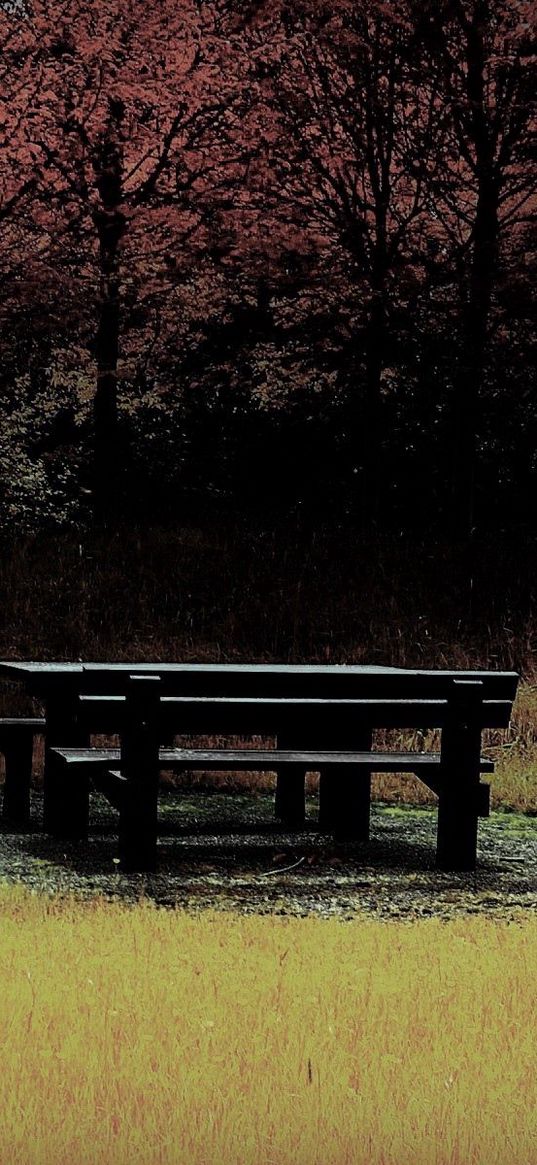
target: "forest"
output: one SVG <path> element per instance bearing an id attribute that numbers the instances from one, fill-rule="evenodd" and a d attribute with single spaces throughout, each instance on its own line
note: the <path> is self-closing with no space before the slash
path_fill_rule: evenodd
<path id="1" fill-rule="evenodd" d="M 349 567 L 349 546 L 370 546 L 396 590 L 418 582 L 432 606 L 450 570 L 460 617 L 479 608 L 484 620 L 515 611 L 524 621 L 532 608 L 536 526 L 537 432 L 532 287 L 536 260 L 535 6 L 527 0 L 294 0 L 163 0 L 150 7 L 141 0 L 20 0 L 1 5 L 0 208 L 1 323 L 0 408 L 0 538 L 19 551 L 25 537 L 74 548 L 97 529 L 113 540 L 113 531 L 198 530 L 248 530 L 252 545 L 271 537 L 295 559 L 301 539 Z"/>

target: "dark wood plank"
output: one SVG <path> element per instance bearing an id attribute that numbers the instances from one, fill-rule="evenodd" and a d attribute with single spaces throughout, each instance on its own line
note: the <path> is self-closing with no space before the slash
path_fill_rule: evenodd
<path id="1" fill-rule="evenodd" d="M 287 762 L 285 770 L 285 776 L 281 785 L 278 815 L 285 827 L 291 830 L 303 828 L 305 821 L 305 771 L 303 763 Z"/>
<path id="2" fill-rule="evenodd" d="M 331 788 L 330 815 L 327 821 L 325 812 L 320 814 L 320 827 L 324 829 L 328 825 L 333 832 L 336 841 L 367 841 L 369 837 L 371 789 L 371 769 L 365 766 L 358 766 L 354 769 L 337 764 L 323 766 L 321 770 L 321 786 Z"/>
<path id="3" fill-rule="evenodd" d="M 367 759 L 372 753 L 372 729 L 369 723 L 355 724 L 343 733 L 335 723 L 332 733 L 322 741 L 325 746 L 330 742 L 336 754 L 333 759 L 337 762 L 337 752 L 344 749 L 363 757 L 363 762 L 357 761 L 353 771 L 353 780 L 360 784 L 362 791 L 362 815 L 361 834 L 362 838 L 369 835 L 371 771 L 366 769 Z M 319 788 L 319 827 L 324 830 L 334 829 L 337 816 L 338 783 L 327 777 L 325 765 L 331 766 L 328 758 L 320 763 Z"/>
<path id="4" fill-rule="evenodd" d="M 277 766 L 288 764 L 304 766 L 305 771 L 320 771 L 314 766 L 327 765 L 360 766 L 379 773 L 404 771 L 410 773 L 427 770 L 438 770 L 441 760 L 441 753 L 395 753 L 372 751 L 351 751 L 260 749 L 205 749 L 161 748 L 158 755 L 161 768 L 177 766 L 183 768 L 205 767 L 209 770 L 241 768 L 246 771 L 253 768 L 275 771 Z M 59 748 L 52 750 L 68 764 L 86 763 L 94 767 L 106 767 L 120 760 L 120 750 L 116 748 Z M 480 758 L 480 771 L 493 772 L 494 763 L 486 758 Z"/>
<path id="5" fill-rule="evenodd" d="M 45 718 L 39 717 L 4 717 L 0 719 L 0 745 L 4 738 L 2 733 L 7 732 L 10 736 L 15 732 L 19 731 L 23 732 L 29 729 L 37 735 L 44 732 L 46 724 Z"/>
<path id="6" fill-rule="evenodd" d="M 514 700 L 519 676 L 513 672 L 398 669 L 373 665 L 275 664 L 199 664 L 143 662 L 123 663 L 73 663 L 33 661 L 0 661 L 0 674 L 21 679 L 32 692 L 45 694 L 53 690 L 56 684 L 71 683 L 76 690 L 89 689 L 102 694 L 113 694 L 123 691 L 126 679 L 130 674 L 151 672 L 160 676 L 166 694 L 225 695 L 292 695 L 405 697 L 410 698 L 441 697 L 447 694 L 451 682 L 456 678 L 479 679 L 484 685 L 485 698 Z"/>
<path id="7" fill-rule="evenodd" d="M 514 700 L 518 681 L 517 673 L 416 671 L 392 669 L 371 669 L 348 666 L 308 665 L 186 665 L 180 670 L 171 665 L 168 670 L 156 667 L 155 672 L 161 676 L 162 695 L 278 697 L 365 698 L 398 698 L 411 699 L 447 697 L 455 678 L 478 679 L 484 684 L 484 698 Z M 121 694 L 125 681 L 124 670 L 97 669 L 93 667 L 84 669 L 84 689 L 97 694 Z"/>
<path id="8" fill-rule="evenodd" d="M 291 733 L 294 742 L 314 730 L 336 732 L 361 732 L 375 728 L 442 728 L 448 717 L 448 700 L 323 699 L 223 697 L 162 697 L 159 708 L 160 730 L 185 734 L 212 733 L 282 735 Z M 121 731 L 125 715 L 125 698 L 121 696 L 104 697 L 85 695 L 80 697 L 81 720 L 93 731 Z M 512 702 L 491 700 L 482 704 L 482 727 L 506 727 L 510 720 Z"/>

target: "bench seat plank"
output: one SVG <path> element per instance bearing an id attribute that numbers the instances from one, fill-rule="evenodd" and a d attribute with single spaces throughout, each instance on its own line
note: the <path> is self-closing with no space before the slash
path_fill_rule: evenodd
<path id="1" fill-rule="evenodd" d="M 304 778 L 306 771 L 319 771 L 321 778 L 319 794 L 319 826 L 334 833 L 338 840 L 367 840 L 369 827 L 369 785 L 371 772 L 412 772 L 438 796 L 446 786 L 439 753 L 403 753 L 399 752 L 283 750 L 160 748 L 158 756 L 159 766 L 165 769 L 201 769 L 207 771 L 277 771 L 283 782 L 283 794 L 280 815 L 288 827 L 303 828 L 305 819 Z M 62 836 L 87 836 L 89 817 L 89 772 L 93 775 L 95 786 L 121 814 L 130 782 L 116 766 L 122 757 L 118 748 L 53 748 L 51 753 L 63 770 L 63 794 L 57 800 L 56 832 Z M 489 815 L 490 793 L 489 786 L 479 782 L 471 795 L 475 800 L 476 813 L 481 817 Z M 491 760 L 481 757 L 480 772 L 492 772 L 495 766 Z"/>
<path id="2" fill-rule="evenodd" d="M 261 768 L 265 766 L 268 771 L 285 764 L 297 764 L 316 772 L 315 765 L 341 765 L 359 766 L 373 772 L 394 772 L 405 771 L 410 773 L 427 769 L 436 770 L 440 764 L 440 753 L 343 751 L 281 750 L 160 748 L 159 761 L 162 766 L 199 767 L 215 770 Z M 120 750 L 116 748 L 55 748 L 50 751 L 61 757 L 66 765 L 88 764 L 106 767 L 120 760 Z M 480 771 L 490 773 L 494 772 L 494 764 L 489 758 L 481 758 Z"/>
<path id="3" fill-rule="evenodd" d="M 36 733 L 44 733 L 46 722 L 44 718 L 38 717 L 4 717 L 0 719 L 0 740 L 4 730 L 10 733 L 18 730 L 22 731 L 26 731 L 30 730 Z"/>

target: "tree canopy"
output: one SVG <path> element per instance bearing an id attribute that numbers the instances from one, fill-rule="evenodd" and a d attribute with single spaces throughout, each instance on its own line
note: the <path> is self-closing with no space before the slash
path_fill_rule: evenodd
<path id="1" fill-rule="evenodd" d="M 534 487 L 535 396 L 529 377 L 531 334 L 530 286 L 535 250 L 535 53 L 532 5 L 525 0 L 443 0 L 441 4 L 297 0 L 292 9 L 280 0 L 143 3 L 139 0 L 29 1 L 0 10 L 0 210 L 3 346 L 0 400 L 5 437 L 0 463 L 5 493 L 0 523 L 79 520 L 91 499 L 103 515 L 113 504 L 184 507 L 203 497 L 279 509 L 332 507 L 368 522 L 437 522 L 439 513 L 463 534 L 477 523 L 521 505 Z"/>

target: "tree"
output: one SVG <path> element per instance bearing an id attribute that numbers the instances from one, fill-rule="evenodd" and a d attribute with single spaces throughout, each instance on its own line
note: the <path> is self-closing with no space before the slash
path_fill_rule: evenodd
<path id="1" fill-rule="evenodd" d="M 25 70 L 21 76 L 20 68 L 22 61 L 17 44 L 17 27 L 7 7 L 2 6 L 0 12 L 0 226 L 13 214 L 24 200 L 34 192 L 36 179 L 27 160 L 19 157 L 14 141 L 22 119 L 26 116 L 36 98 L 38 90 L 38 79 L 29 77 Z"/>
<path id="2" fill-rule="evenodd" d="M 333 266 L 335 252 L 354 291 L 353 368 L 348 423 L 354 463 L 361 458 L 364 480 L 363 497 L 364 515 L 370 520 L 375 518 L 381 467 L 381 416 L 382 380 L 391 303 L 400 270 L 420 257 L 420 229 L 428 209 L 429 179 L 436 170 L 436 134 L 441 114 L 434 77 L 422 84 L 414 34 L 415 24 L 411 3 L 386 4 L 376 0 L 371 4 L 343 2 L 336 8 L 323 3 L 304 3 L 293 9 L 285 37 L 266 36 L 258 47 L 258 69 L 264 81 L 268 109 L 278 111 L 279 137 L 271 140 L 267 186 L 275 212 L 316 239 Z M 285 9 L 278 16 L 285 22 Z"/>
<path id="3" fill-rule="evenodd" d="M 477 439 L 481 428 L 482 392 L 495 289 L 500 269 L 500 254 L 516 227 L 527 220 L 537 188 L 535 164 L 535 52 L 531 37 L 533 6 L 523 0 L 451 0 L 424 13 L 422 29 L 436 76 L 440 64 L 443 97 L 448 118 L 440 147 L 442 163 L 432 184 L 436 210 L 461 276 L 462 306 L 461 355 L 454 385 L 451 425 L 452 439 L 452 530 L 458 536 L 469 537 L 474 523 L 476 460 Z"/>
<path id="4" fill-rule="evenodd" d="M 100 513 L 108 511 L 117 485 L 119 441 L 117 395 L 122 303 L 127 286 L 160 278 L 168 267 L 184 266 L 182 258 L 207 242 L 212 208 L 222 190 L 239 181 L 248 159 L 248 146 L 238 142 L 235 128 L 248 103 L 248 67 L 241 48 L 241 21 L 233 6 L 217 0 L 205 5 L 192 0 L 148 6 L 141 0 L 75 0 L 59 9 L 51 0 L 32 0 L 24 10 L 3 18 L 10 28 L 10 51 L 25 78 L 35 77 L 32 100 L 16 125 L 13 173 L 17 168 L 34 187 L 33 220 L 38 238 L 48 235 L 57 263 L 75 263 L 77 276 L 97 280 L 95 343 L 96 381 L 94 398 L 95 492 Z"/>

